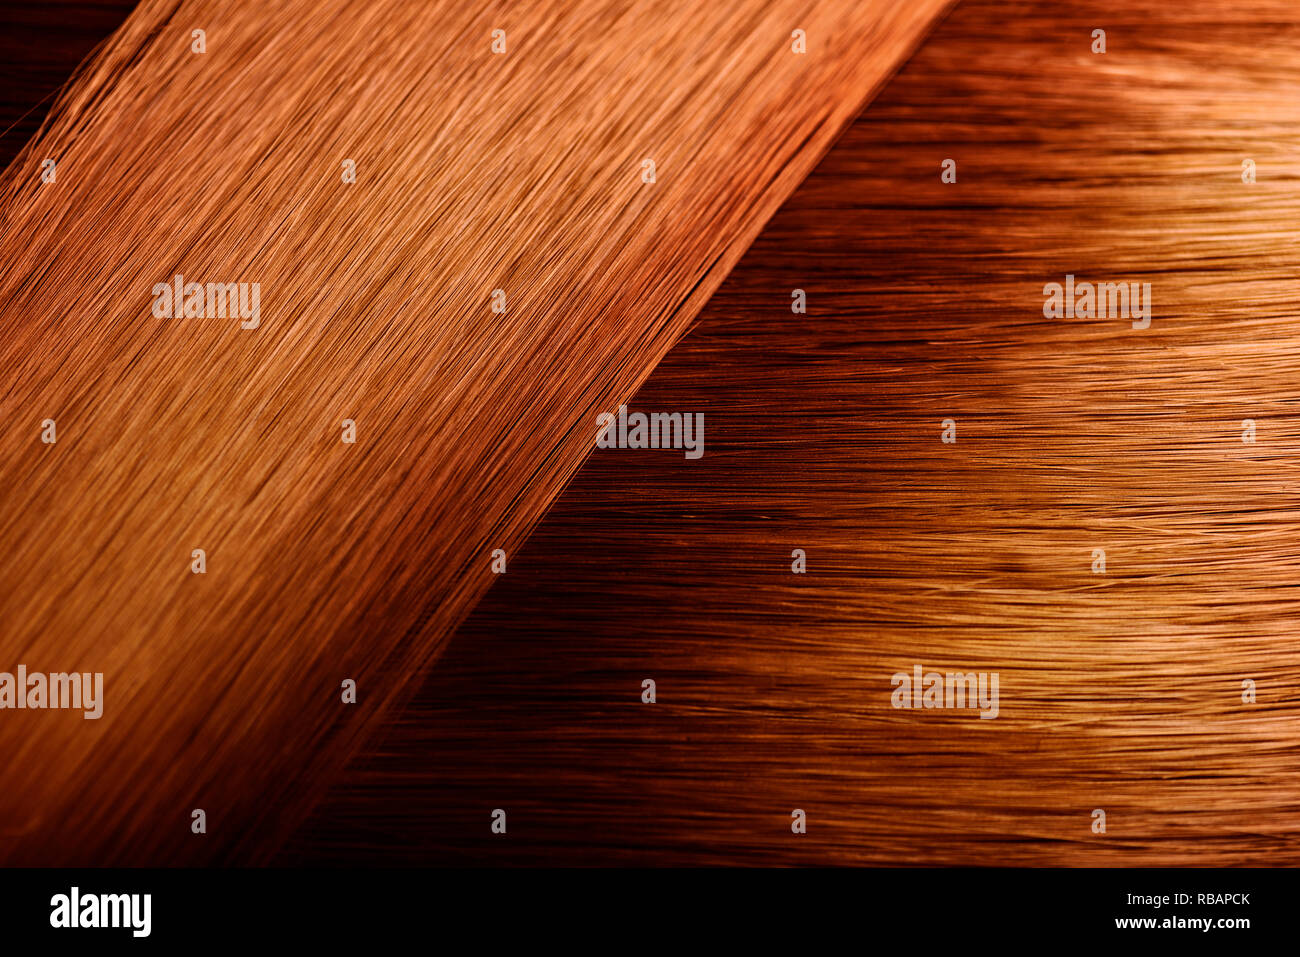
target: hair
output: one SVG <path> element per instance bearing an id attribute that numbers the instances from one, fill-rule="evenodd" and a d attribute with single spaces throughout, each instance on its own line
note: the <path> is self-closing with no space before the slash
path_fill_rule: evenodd
<path id="1" fill-rule="evenodd" d="M 589 0 L 519 5 L 389 1 L 237 4 L 143 0 L 58 97 L 40 131 L 0 176 L 0 365 L 5 371 L 0 440 L 0 667 L 105 674 L 104 717 L 95 723 L 21 710 L 0 720 L 0 765 L 25 771 L 0 790 L 0 858 L 7 863 L 130 864 L 268 860 L 379 718 L 396 705 L 491 584 L 491 552 L 513 554 L 593 446 L 595 416 L 629 398 L 678 339 L 766 221 L 946 6 L 948 0 L 633 4 Z M 191 834 L 191 810 L 205 810 L 210 833 Z M 356 706 L 340 703 L 343 680 L 356 681 Z M 806 31 L 807 54 L 791 50 L 794 29 Z"/>
<path id="2" fill-rule="evenodd" d="M 704 412 L 710 443 L 697 463 L 672 452 L 596 450 L 454 640 L 416 697 L 349 767 L 283 859 L 306 862 L 994 865 L 1293 865 L 1300 863 L 1295 572 L 1297 284 L 1300 210 L 1294 131 L 1300 118 L 1299 10 L 1281 2 L 1104 4 L 977 2 L 962 2 L 785 205 L 628 408 Z M 1149 329 L 1120 318 L 1046 319 L 1043 286 L 1066 278 L 1151 283 L 1154 307 Z M 1000 673 L 1000 714 L 893 708 L 891 675 L 925 671 Z M 508 812 L 508 837 L 489 833 L 490 812 Z M 789 312 L 794 288 L 806 290 L 807 315 Z M 1106 54 L 1089 50 L 1096 27 L 1109 32 Z M 957 160 L 956 183 L 940 179 L 945 158 Z M 792 833 L 792 811 L 805 811 L 807 834 Z M 643 680 L 656 681 L 656 703 L 642 702 Z M 1243 159 L 1255 161 L 1258 181 L 1243 182 Z M 806 572 L 792 572 L 794 549 L 806 552 Z"/>

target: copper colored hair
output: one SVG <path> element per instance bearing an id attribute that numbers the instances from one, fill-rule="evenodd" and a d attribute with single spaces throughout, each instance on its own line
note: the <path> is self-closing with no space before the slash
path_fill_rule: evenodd
<path id="1" fill-rule="evenodd" d="M 1300 176 L 1300 11 L 1290 2 L 985 3 L 961 2 L 781 210 L 628 407 L 704 412 L 709 446 L 698 463 L 673 452 L 595 450 L 405 710 L 353 763 L 292 845 L 294 862 L 1257 866 L 1300 865 L 1300 666 L 1296 654 L 1296 479 Z M 1000 672 L 1000 714 L 892 708 L 890 675 L 913 668 Z M 1065 278 L 1151 282 L 1155 309 L 1147 330 L 1118 318 L 1045 319 L 1042 288 Z M 508 810 L 509 836 L 489 834 L 491 809 Z M 807 291 L 808 314 L 791 314 L 793 288 Z M 793 549 L 806 550 L 806 574 L 791 573 Z M 792 833 L 792 810 L 806 811 L 807 834 Z M 1091 52 L 1095 28 L 1106 28 L 1107 53 Z M 943 159 L 956 159 L 956 183 L 941 181 Z M 641 702 L 645 678 L 657 681 L 656 703 Z M 956 421 L 956 443 L 941 441 L 947 418 Z M 1257 181 L 1243 182 L 1243 160 L 1254 160 Z"/>
<path id="2" fill-rule="evenodd" d="M 945 7 L 946 2 L 547 3 L 524 5 L 421 2 L 143 2 L 62 92 L 42 130 L 0 177 L 0 364 L 6 379 L 0 406 L 0 669 L 105 673 L 104 718 L 94 722 L 61 712 L 7 711 L 0 719 L 0 859 L 7 863 L 104 864 L 266 860 L 371 731 L 488 589 L 493 549 L 512 555 L 593 446 L 595 416 L 628 398 L 679 338 L 763 225 Z M 179 275 L 198 283 L 259 283 L 260 326 L 246 330 L 234 319 L 155 317 L 152 290 Z M 191 809 L 206 810 L 208 834 L 191 833 Z M 340 703 L 343 680 L 357 682 L 358 704 Z M 356 444 L 341 442 L 342 421 L 356 422 Z M 806 32 L 807 53 L 792 51 L 793 30 Z M 193 550 L 205 551 L 206 572 L 192 573 Z M 54 444 L 40 441 L 46 419 L 58 426 Z M 495 29 L 505 30 L 506 53 L 492 52 Z M 355 184 L 340 176 L 345 159 L 355 163 Z"/>

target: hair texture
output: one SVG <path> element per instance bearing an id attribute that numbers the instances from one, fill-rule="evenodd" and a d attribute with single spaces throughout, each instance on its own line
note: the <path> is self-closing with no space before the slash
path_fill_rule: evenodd
<path id="1" fill-rule="evenodd" d="M 595 416 L 629 397 L 680 336 L 761 227 L 944 8 L 947 0 L 895 4 L 879 0 L 470 4 L 442 0 L 227 3 L 143 1 L 59 97 L 40 133 L 0 177 L 0 366 L 6 375 L 0 406 L 0 669 L 105 673 L 105 716 L 97 722 L 40 711 L 7 711 L 0 723 L 0 860 L 11 863 L 255 862 L 269 858 L 372 724 L 425 668 L 490 584 L 493 549 L 512 554 L 593 445 Z M 158 298 L 178 274 L 187 282 L 259 284 L 259 319 L 158 317 Z M 208 834 L 190 833 L 191 809 L 206 811 Z M 357 681 L 357 705 L 340 704 L 342 680 Z M 794 29 L 806 31 L 807 53 L 792 51 Z M 340 440 L 343 420 L 355 422 L 355 444 Z M 41 441 L 46 419 L 58 424 L 55 442 Z"/>
<path id="2" fill-rule="evenodd" d="M 628 404 L 633 410 L 699 410 L 708 424 L 707 454 L 694 463 L 671 451 L 596 450 L 455 640 L 420 692 L 346 772 L 283 859 L 548 863 L 987 865 L 1294 865 L 1300 862 L 1300 663 L 1297 658 L 1296 376 L 1300 201 L 1300 10 L 1291 2 L 1016 3 L 963 1 L 775 217 L 681 342 Z M 1000 673 L 1000 714 L 892 708 L 891 674 L 928 670 Z M 1151 282 L 1154 309 L 1146 330 L 1120 318 L 1045 318 L 1045 284 L 1081 280 Z M 506 836 L 488 831 L 495 808 L 510 815 Z M 794 288 L 806 290 L 807 315 L 790 313 Z M 1107 30 L 1107 52 L 1090 51 L 1093 29 Z M 943 159 L 957 160 L 956 183 L 941 182 Z M 792 833 L 792 810 L 807 813 L 807 834 Z M 792 550 L 806 550 L 806 574 L 792 573 Z M 642 703 L 645 678 L 657 681 L 657 702 Z M 956 421 L 956 443 L 942 442 L 944 419 Z M 1257 182 L 1243 182 L 1243 159 L 1256 163 Z"/>

